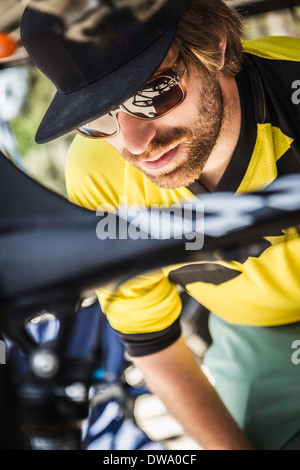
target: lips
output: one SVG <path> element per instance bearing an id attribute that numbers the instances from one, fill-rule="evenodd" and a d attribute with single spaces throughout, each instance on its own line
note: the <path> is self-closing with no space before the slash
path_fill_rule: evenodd
<path id="1" fill-rule="evenodd" d="M 146 169 L 149 170 L 156 170 L 161 169 L 167 166 L 175 156 L 177 152 L 178 146 L 177 146 L 165 153 L 157 159 L 155 160 L 147 160 L 139 163 Z"/>

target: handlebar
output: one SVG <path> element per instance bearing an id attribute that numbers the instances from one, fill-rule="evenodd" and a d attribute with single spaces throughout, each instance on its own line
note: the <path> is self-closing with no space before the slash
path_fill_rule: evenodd
<path id="1" fill-rule="evenodd" d="M 192 225 L 196 230 L 198 217 L 203 217 L 203 246 L 196 250 L 187 250 L 186 246 L 191 240 L 191 235 L 200 235 L 195 231 L 184 232 L 172 238 L 166 239 L 140 237 L 136 239 L 111 239 L 99 240 L 96 233 L 99 216 L 94 212 L 75 205 L 36 182 L 1 154 L 0 159 L 0 282 L 0 331 L 19 347 L 27 359 L 29 372 L 25 380 L 18 385 L 18 401 L 21 405 L 20 414 L 23 428 L 29 437 L 32 448 L 65 449 L 80 448 L 80 422 L 87 416 L 89 400 L 88 392 L 93 380 L 92 373 L 99 351 L 92 351 L 85 357 L 70 357 L 68 349 L 75 316 L 79 313 L 80 301 L 85 291 L 113 281 L 119 283 L 126 277 L 177 263 L 210 259 L 238 259 L 258 253 L 265 236 L 281 233 L 282 229 L 298 225 L 300 218 L 300 175 L 293 175 L 278 179 L 264 190 L 249 194 L 215 193 L 201 196 L 201 210 L 198 202 L 194 200 L 185 206 L 184 217 L 192 221 Z M 29 319 L 44 311 L 55 314 L 61 325 L 57 340 L 46 347 L 36 344 L 26 333 L 24 326 Z M 168 219 L 173 229 L 178 222 L 178 216 Z M 119 221 L 123 214 L 109 214 L 115 221 Z M 122 223 L 129 225 L 130 221 L 122 219 Z M 146 217 L 153 216 L 146 209 Z"/>

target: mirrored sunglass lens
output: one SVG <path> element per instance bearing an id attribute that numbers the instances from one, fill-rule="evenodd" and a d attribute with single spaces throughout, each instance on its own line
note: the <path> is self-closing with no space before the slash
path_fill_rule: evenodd
<path id="1" fill-rule="evenodd" d="M 161 116 L 166 113 L 179 104 L 183 97 L 183 93 L 180 87 L 172 77 L 162 76 L 151 81 L 140 91 L 130 99 L 123 103 L 124 108 L 131 113 L 138 117 L 149 119 Z"/>
<path id="2" fill-rule="evenodd" d="M 103 137 L 110 136 L 116 133 L 118 127 L 115 119 L 111 114 L 107 114 L 95 120 L 90 122 L 84 126 L 82 126 L 78 129 L 88 137 Z"/>

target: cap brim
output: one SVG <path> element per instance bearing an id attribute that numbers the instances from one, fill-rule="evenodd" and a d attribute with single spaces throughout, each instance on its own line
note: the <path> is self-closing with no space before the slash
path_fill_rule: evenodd
<path id="1" fill-rule="evenodd" d="M 36 133 L 35 139 L 38 144 L 45 143 L 62 136 L 70 132 L 76 128 L 106 113 L 123 102 L 135 93 L 153 74 L 157 69 L 165 57 L 173 41 L 176 30 L 177 23 L 174 24 L 141 53 L 125 64 L 119 67 L 118 69 L 87 86 L 71 93 L 64 93 L 57 92 L 46 113 Z"/>

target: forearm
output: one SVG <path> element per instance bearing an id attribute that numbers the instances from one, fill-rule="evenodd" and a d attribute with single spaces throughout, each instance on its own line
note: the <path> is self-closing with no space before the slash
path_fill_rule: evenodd
<path id="1" fill-rule="evenodd" d="M 169 348 L 161 352 L 140 358 L 135 358 L 134 362 L 141 370 L 149 387 L 164 403 L 173 415 L 185 429 L 187 433 L 195 439 L 204 449 L 225 450 L 247 450 L 252 448 L 250 444 L 225 407 L 215 390 L 201 370 L 182 338 Z"/>

